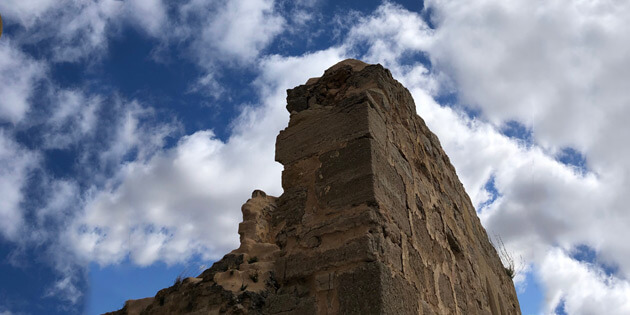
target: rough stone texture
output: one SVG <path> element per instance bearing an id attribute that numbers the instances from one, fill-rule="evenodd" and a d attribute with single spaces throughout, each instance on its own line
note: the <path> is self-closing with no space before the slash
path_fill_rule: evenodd
<path id="1" fill-rule="evenodd" d="M 127 302 L 119 314 L 170 314 L 174 313 L 213 314 L 486 314 L 496 315 L 521 314 L 513 283 L 500 262 L 454 169 L 436 137 L 417 114 L 411 94 L 380 65 L 369 65 L 357 60 L 346 60 L 327 70 L 322 77 L 309 79 L 307 84 L 288 90 L 287 109 L 291 114 L 290 125 L 277 136 L 276 158 L 285 168 L 282 177 L 283 195 L 276 199 L 257 190 L 243 207 L 243 223 L 238 227 L 242 245 L 196 278 L 189 278 L 161 291 L 153 298 Z"/>

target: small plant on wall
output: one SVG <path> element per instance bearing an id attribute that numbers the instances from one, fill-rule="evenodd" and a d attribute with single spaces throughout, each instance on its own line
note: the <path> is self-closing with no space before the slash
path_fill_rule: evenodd
<path id="1" fill-rule="evenodd" d="M 519 256 L 519 260 L 517 262 L 512 252 L 508 251 L 501 237 L 495 234 L 494 237 L 494 241 L 491 240 L 491 242 L 497 251 L 503 265 L 506 273 L 509 277 L 513 279 L 516 275 L 522 271 L 524 265 L 522 256 Z"/>

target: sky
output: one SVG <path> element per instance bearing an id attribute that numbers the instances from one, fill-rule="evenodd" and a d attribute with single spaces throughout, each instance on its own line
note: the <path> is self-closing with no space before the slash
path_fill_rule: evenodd
<path id="1" fill-rule="evenodd" d="M 195 276 L 238 245 L 237 225 L 241 220 L 240 208 L 255 188 L 279 196 L 282 166 L 274 161 L 275 136 L 289 123 L 285 105 L 286 90 L 317 76 L 341 59 L 355 58 L 384 65 L 412 92 L 418 113 L 439 138 L 473 202 L 484 227 L 496 242 L 499 237 L 517 261 L 515 283 L 523 314 L 630 314 L 630 193 L 630 57 L 630 2 L 615 0 L 512 0 L 340 1 L 318 0 L 1 0 L 0 11 L 5 26 L 0 42 L 0 314 L 96 314 L 121 308 L 126 299 L 152 296 L 180 276 Z"/>

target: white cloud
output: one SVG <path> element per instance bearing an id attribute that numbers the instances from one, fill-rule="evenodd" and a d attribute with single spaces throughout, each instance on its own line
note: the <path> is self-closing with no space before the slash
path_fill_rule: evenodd
<path id="1" fill-rule="evenodd" d="M 19 144 L 16 135 L 0 127 L 0 210 L 0 237 L 12 242 L 20 250 L 36 245 L 41 258 L 50 263 L 52 268 L 58 272 L 58 280 L 46 290 L 46 296 L 54 296 L 66 301 L 71 309 L 81 298 L 81 281 L 85 279 L 84 268 L 89 261 L 77 256 L 75 250 L 65 237 L 68 226 L 80 215 L 87 197 L 85 186 L 101 187 L 107 179 L 129 160 L 146 161 L 164 146 L 165 139 L 177 130 L 179 123 L 166 121 L 157 122 L 153 109 L 134 100 L 129 101 L 115 94 L 108 97 L 97 94 L 88 94 L 80 90 L 63 90 L 52 84 L 48 87 L 51 91 L 46 94 L 50 106 L 33 110 L 19 127 L 24 126 L 30 131 L 35 130 L 31 145 L 38 146 L 42 151 L 28 149 Z M 48 155 L 48 149 L 58 149 L 75 155 L 72 171 L 76 174 L 74 178 L 65 178 L 46 169 L 47 163 L 58 163 Z M 136 240 L 136 248 L 145 245 Z M 20 255 L 15 255 L 19 265 Z"/>
<path id="2" fill-rule="evenodd" d="M 433 32 L 419 15 L 412 13 L 397 5 L 386 2 L 377 8 L 373 14 L 369 16 L 360 18 L 357 24 L 352 27 L 348 33 L 346 43 L 351 44 L 350 49 L 353 44 L 360 43 L 367 46 L 368 50 L 362 58 L 367 62 L 378 62 L 386 64 L 394 63 L 399 59 L 406 56 L 407 53 L 419 52 L 425 50 L 431 41 Z"/>
<path id="3" fill-rule="evenodd" d="M 82 91 L 76 90 L 57 90 L 51 98 L 53 108 L 50 117 L 47 117 L 46 122 L 48 129 L 45 135 L 44 146 L 47 148 L 64 148 L 94 134 L 98 121 L 97 112 L 101 106 L 102 98 L 99 94 L 91 97 L 84 95 Z"/>
<path id="4" fill-rule="evenodd" d="M 72 232 L 87 233 L 86 226 L 79 226 L 80 231 L 68 229 L 86 213 L 82 211 L 87 203 L 91 201 L 97 188 L 109 189 L 108 184 L 116 183 L 119 178 L 111 176 L 133 169 L 133 164 L 128 160 L 141 164 L 149 160 L 163 147 L 167 137 L 171 136 L 178 128 L 178 123 L 166 121 L 157 122 L 153 109 L 135 100 L 129 101 L 120 96 L 87 95 L 80 91 L 72 90 L 60 90 L 54 95 L 52 112 L 43 127 L 47 128 L 46 141 L 58 140 L 58 142 L 44 143 L 46 147 L 64 149 L 63 145 L 70 144 L 80 150 L 73 166 L 79 178 L 67 179 L 59 179 L 46 174 L 39 185 L 47 189 L 41 194 L 42 204 L 35 209 L 35 219 L 31 222 L 33 226 L 25 234 L 24 241 L 33 244 L 47 244 L 45 255 L 58 274 L 58 278 L 52 286 L 47 289 L 46 295 L 56 297 L 66 301 L 69 308 L 75 307 L 84 295 L 81 291 L 82 282 L 85 278 L 85 266 L 92 261 L 103 263 L 82 252 L 77 251 L 76 246 L 88 246 L 94 235 L 85 234 L 82 240 L 76 241 Z M 132 234 L 128 239 L 131 245 L 146 252 L 154 238 L 139 239 Z M 102 245 L 98 255 L 116 254 Z M 140 263 L 146 259 L 141 256 L 134 261 Z M 109 262 L 117 257 L 107 257 Z M 120 244 L 110 243 L 109 246 Z"/>
<path id="5" fill-rule="evenodd" d="M 285 21 L 274 8 L 274 0 L 245 0 L 201 2 L 193 0 L 181 8 L 184 18 L 189 15 L 201 15 L 201 31 L 196 28 L 189 30 L 195 34 L 200 33 L 198 37 L 194 39 L 193 48 L 197 57 L 202 65 L 214 64 L 217 58 L 224 61 L 235 61 L 248 64 L 254 60 L 259 54 L 283 29 Z"/>
<path id="6" fill-rule="evenodd" d="M 271 161 L 268 146 L 235 139 L 226 144 L 215 138 L 211 131 L 200 131 L 181 139 L 175 148 L 157 156 L 145 163 L 141 162 L 128 163 L 104 191 L 96 193 L 86 207 L 86 216 L 77 225 L 72 236 L 80 252 L 89 259 L 105 264 L 118 262 L 129 253 L 133 261 L 144 266 L 159 259 L 170 263 L 184 261 L 194 254 L 202 255 L 206 259 L 216 259 L 237 245 L 236 227 L 240 221 L 240 206 L 255 187 L 278 192 L 277 180 L 272 174 L 278 174 L 277 166 L 270 168 Z"/>
<path id="7" fill-rule="evenodd" d="M 189 92 L 197 92 L 211 97 L 217 100 L 224 94 L 226 89 L 221 85 L 215 76 L 215 71 L 210 71 L 203 76 L 197 79 L 195 83 L 190 86 Z"/>
<path id="8" fill-rule="evenodd" d="M 168 26 L 166 8 L 161 0 L 150 1 L 144 0 L 119 1 L 113 0 L 85 0 L 75 1 L 63 0 L 59 1 L 39 0 L 10 0 L 0 3 L 0 11 L 5 12 L 5 23 L 17 23 L 25 29 L 17 29 L 15 34 L 3 34 L 20 40 L 21 44 L 35 44 L 50 43 L 50 49 L 49 53 L 53 61 L 60 62 L 69 62 L 84 61 L 92 57 L 101 57 L 107 54 L 108 39 L 118 33 L 119 29 L 127 23 L 136 26 L 147 34 L 154 37 L 161 36 Z"/>
<path id="9" fill-rule="evenodd" d="M 434 41 L 428 51 L 436 67 L 451 77 L 463 102 L 482 109 L 482 114 L 497 126 L 512 118 L 534 129 L 534 136 L 543 146 L 552 148 L 573 146 L 589 155 L 588 163 L 599 169 L 595 159 L 612 160 L 620 148 L 612 143 L 630 134 L 630 127 L 619 122 L 619 117 L 630 117 L 630 95 L 623 83 L 630 79 L 630 60 L 626 57 L 630 52 L 630 30 L 626 18 L 630 12 L 630 3 L 615 1 L 553 1 L 533 4 L 529 1 L 470 1 L 463 5 L 456 0 L 427 1 L 427 6 L 434 10 L 434 22 L 437 26 Z"/>
<path id="10" fill-rule="evenodd" d="M 35 1 L 13 0 L 7 0 L 0 3 L 0 10 L 4 18 L 4 23 L 11 21 L 15 21 L 26 27 L 31 27 L 49 10 L 61 1 L 57 0 L 43 0 Z"/>
<path id="11" fill-rule="evenodd" d="M 109 139 L 106 147 L 101 150 L 99 154 L 99 158 L 101 166 L 110 166 L 119 167 L 118 164 L 124 162 L 125 158 L 130 152 L 135 151 L 134 155 L 136 159 L 143 161 L 151 157 L 156 152 L 162 148 L 167 137 L 177 130 L 178 126 L 178 122 L 168 122 L 160 123 L 152 122 L 155 114 L 153 108 L 144 105 L 135 100 L 128 101 L 118 96 L 111 100 L 113 104 L 108 105 L 115 108 L 115 117 L 114 121 L 110 123 L 111 130 L 108 135 Z"/>
<path id="12" fill-rule="evenodd" d="M 43 186 L 47 188 L 45 193 L 48 197 L 45 205 L 36 210 L 36 221 L 31 223 L 37 226 L 42 227 L 48 224 L 58 224 L 62 223 L 73 215 L 73 211 L 77 205 L 81 202 L 80 193 L 80 189 L 75 181 L 58 179 L 47 179 Z M 39 229 L 36 231 L 30 231 L 30 237 L 35 240 L 43 242 L 56 236 L 49 233 L 51 232 L 57 232 L 44 229 Z"/>
<path id="13" fill-rule="evenodd" d="M 109 39 L 119 35 L 122 29 L 128 25 L 133 26 L 162 43 L 154 52 L 155 59 L 160 59 L 161 49 L 175 43 L 182 49 L 178 54 L 193 59 L 214 79 L 218 76 L 215 69 L 218 64 L 227 63 L 233 66 L 245 66 L 250 67 L 259 55 L 277 36 L 283 32 L 287 22 L 277 9 L 275 0 L 237 0 L 233 1 L 217 0 L 206 1 L 200 0 L 191 0 L 171 5 L 171 16 L 169 16 L 168 7 L 162 0 L 132 0 L 128 1 L 106 0 L 57 1 L 39 0 L 30 0 L 20 1 L 9 0 L 0 3 L 0 9 L 5 15 L 5 23 L 21 25 L 24 29 L 18 29 L 13 33 L 3 35 L 19 39 L 20 44 L 45 44 L 51 60 L 57 62 L 75 62 L 96 59 L 107 55 Z M 207 80 L 200 79 L 199 84 L 204 84 Z"/>
<path id="14" fill-rule="evenodd" d="M 53 42 L 52 48 L 54 61 L 71 62 L 82 60 L 93 56 L 100 57 L 107 49 L 107 39 L 109 35 L 113 30 L 108 24 L 109 20 L 113 18 L 120 13 L 122 3 L 111 0 L 95 1 L 90 1 L 74 2 L 69 6 L 62 3 L 40 24 L 43 27 L 36 34 L 44 38 L 51 38 Z"/>
<path id="15" fill-rule="evenodd" d="M 34 91 L 36 83 L 43 78 L 46 71 L 46 66 L 42 63 L 34 60 L 23 53 L 16 47 L 10 39 L 3 37 L 0 45 L 0 121 L 7 121 L 15 124 L 22 120 L 31 106 L 31 97 Z"/>
<path id="16" fill-rule="evenodd" d="M 65 299 L 73 305 L 77 303 L 83 295 L 79 288 L 78 289 L 75 282 L 76 280 L 71 276 L 66 276 L 55 282 L 54 285 L 45 292 L 45 297 L 59 296 Z"/>
<path id="17" fill-rule="evenodd" d="M 157 154 L 147 161 L 141 159 L 124 165 L 123 169 L 101 190 L 96 190 L 91 193 L 83 214 L 74 224 L 67 237 L 77 251 L 84 259 L 104 264 L 118 263 L 128 255 L 136 264 L 147 265 L 159 260 L 171 263 L 184 261 L 194 255 L 199 255 L 206 259 L 217 259 L 238 245 L 237 227 L 241 219 L 240 208 L 255 188 L 277 196 L 281 193 L 280 181 L 281 165 L 274 162 L 276 134 L 289 122 L 285 107 L 285 89 L 305 82 L 305 75 L 318 76 L 331 64 L 340 59 L 339 50 L 333 49 L 314 54 L 288 58 L 273 56 L 265 59 L 261 65 L 262 74 L 257 82 L 264 103 L 256 107 L 246 107 L 233 124 L 233 135 L 225 142 L 217 139 L 211 131 L 200 131 L 182 138 L 174 148 Z M 287 70 L 301 64 L 309 64 L 298 74 L 290 74 Z"/>
<path id="18" fill-rule="evenodd" d="M 222 77 L 217 66 L 227 64 L 231 67 L 252 67 L 262 51 L 270 45 L 277 36 L 283 32 L 287 22 L 278 10 L 274 0 L 238 0 L 234 1 L 216 0 L 207 1 L 193 0 L 171 5 L 171 17 L 163 1 L 142 0 L 120 1 L 115 0 L 47 1 L 28 0 L 24 1 L 14 1 L 0 2 L 0 11 L 6 12 L 5 23 L 22 25 L 13 34 L 3 34 L 19 41 L 19 45 L 41 45 L 50 62 L 80 62 L 98 60 L 107 55 L 110 39 L 119 35 L 125 26 L 131 25 L 162 43 L 152 52 L 156 61 L 166 61 L 162 50 L 172 45 L 178 45 L 178 55 L 191 59 L 200 66 L 205 72 L 196 83 L 192 84 L 191 91 L 210 91 L 206 94 L 218 98 L 224 89 L 216 81 Z M 8 114 L 19 117 L 21 106 Z"/>
<path id="19" fill-rule="evenodd" d="M 567 314 L 621 314 L 630 314 L 630 282 L 613 277 L 607 276 L 604 272 L 593 266 L 578 262 L 557 249 L 551 249 L 546 255 L 542 262 L 539 274 L 547 289 L 546 295 L 547 305 L 546 313 L 552 314 L 557 304 L 562 300 Z"/>
<path id="20" fill-rule="evenodd" d="M 162 42 L 152 53 L 153 60 L 168 63 L 173 56 L 169 55 L 171 46 L 175 45 L 179 48 L 177 54 L 191 60 L 199 66 L 203 72 L 197 80 L 190 85 L 189 92 L 200 92 L 217 100 L 224 95 L 225 89 L 219 82 L 226 76 L 223 72 L 235 70 L 242 71 L 251 71 L 255 69 L 255 65 L 261 54 L 275 39 L 287 29 L 288 20 L 282 15 L 287 13 L 281 10 L 275 0 L 189 0 L 173 6 L 173 11 L 168 24 L 158 38 Z"/>
<path id="21" fill-rule="evenodd" d="M 37 166 L 39 155 L 24 148 L 14 141 L 10 135 L 2 129 L 0 129 L 0 197 L 0 231 L 0 235 L 9 240 L 13 241 L 19 236 L 24 226 L 24 215 L 21 204 L 24 200 L 24 195 L 23 190 L 27 182 L 30 170 Z"/>
<path id="22" fill-rule="evenodd" d="M 126 17 L 130 22 L 136 24 L 150 35 L 157 38 L 168 32 L 170 27 L 165 6 L 162 0 L 129 0 L 125 2 L 125 7 L 124 9 Z"/>

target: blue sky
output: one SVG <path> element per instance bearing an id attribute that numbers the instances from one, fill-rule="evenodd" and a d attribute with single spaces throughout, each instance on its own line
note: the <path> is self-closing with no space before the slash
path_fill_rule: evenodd
<path id="1" fill-rule="evenodd" d="M 630 30 L 625 18 L 630 15 L 630 5 L 611 0 L 546 2 L 485 0 L 376 1 L 276 0 L 198 0 L 178 1 L 148 0 L 3 0 L 0 4 L 5 29 L 0 40 L 0 314 L 95 314 L 120 308 L 126 299 L 146 297 L 171 284 L 178 275 L 193 276 L 237 246 L 241 206 L 255 188 L 279 196 L 281 166 L 273 160 L 276 133 L 286 126 L 285 91 L 317 75 L 338 61 L 350 57 L 384 65 L 412 92 L 420 115 L 440 139 L 489 234 L 499 236 L 518 260 L 516 285 L 524 314 L 630 314 L 630 249 L 625 241 L 629 236 L 630 147 L 625 145 L 630 135 L 630 96 L 624 83 L 630 81 Z"/>

